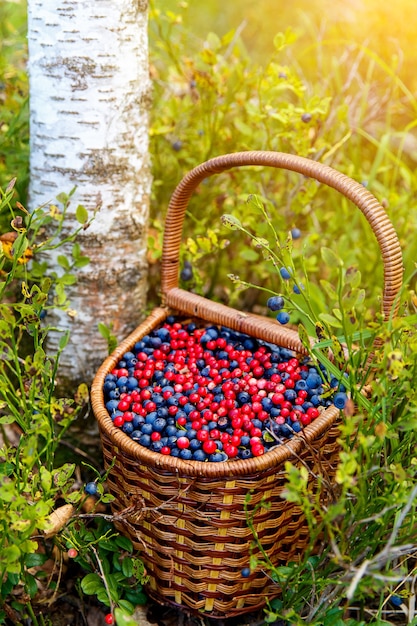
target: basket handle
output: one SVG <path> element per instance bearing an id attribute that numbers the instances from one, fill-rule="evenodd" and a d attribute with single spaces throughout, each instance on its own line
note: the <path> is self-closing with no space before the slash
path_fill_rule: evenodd
<path id="1" fill-rule="evenodd" d="M 338 171 L 319 162 L 295 155 L 277 152 L 263 151 L 248 151 L 228 154 L 213 158 L 199 165 L 186 174 L 173 193 L 167 211 L 162 252 L 161 285 L 164 300 L 169 291 L 178 287 L 179 267 L 179 255 L 184 217 L 190 199 L 197 186 L 206 178 L 234 167 L 245 166 L 268 166 L 297 172 L 305 176 L 310 177 L 335 189 L 353 202 L 362 212 L 370 225 L 378 243 L 383 260 L 384 276 L 382 310 L 385 320 L 397 313 L 399 305 L 398 294 L 402 285 L 403 273 L 402 252 L 396 232 L 384 209 L 378 201 L 364 186 Z"/>

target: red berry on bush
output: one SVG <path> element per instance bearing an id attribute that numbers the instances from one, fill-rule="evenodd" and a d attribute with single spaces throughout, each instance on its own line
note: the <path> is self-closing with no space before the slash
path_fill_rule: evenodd
<path id="1" fill-rule="evenodd" d="M 105 623 L 109 625 L 115 624 L 114 623 L 114 618 L 112 614 L 110 613 L 105 616 Z"/>

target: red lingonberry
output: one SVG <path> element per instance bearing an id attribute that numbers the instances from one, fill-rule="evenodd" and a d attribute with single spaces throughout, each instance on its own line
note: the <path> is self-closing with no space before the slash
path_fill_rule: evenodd
<path id="1" fill-rule="evenodd" d="M 114 619 L 112 614 L 110 613 L 105 616 L 105 623 L 109 625 L 115 624 L 114 623 Z"/>
<path id="2" fill-rule="evenodd" d="M 313 407 L 309 407 L 306 412 L 306 413 L 312 420 L 318 417 L 319 416 L 319 412 L 317 408 Z"/>
<path id="3" fill-rule="evenodd" d="M 302 413 L 300 417 L 300 422 L 305 426 L 309 425 L 310 424 L 312 420 L 310 416 L 305 413 Z"/>
<path id="4" fill-rule="evenodd" d="M 215 452 L 217 448 L 216 442 L 212 439 L 209 440 L 205 441 L 204 440 L 202 447 L 205 453 L 206 452 L 207 454 L 211 454 Z"/>
<path id="5" fill-rule="evenodd" d="M 264 447 L 260 442 L 259 444 L 253 445 L 251 449 L 252 450 L 252 454 L 257 457 L 263 455 L 265 451 Z"/>
<path id="6" fill-rule="evenodd" d="M 210 434 L 208 430 L 199 430 L 197 433 L 196 437 L 199 441 L 203 442 L 208 440 L 210 436 Z"/>
<path id="7" fill-rule="evenodd" d="M 224 446 L 224 450 L 227 455 L 229 458 L 233 458 L 237 456 L 238 454 L 238 448 L 230 443 L 225 443 Z"/>

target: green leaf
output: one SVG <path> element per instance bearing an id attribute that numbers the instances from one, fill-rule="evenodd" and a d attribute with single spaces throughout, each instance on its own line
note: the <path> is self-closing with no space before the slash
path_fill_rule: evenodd
<path id="1" fill-rule="evenodd" d="M 325 247 L 321 247 L 321 254 L 324 261 L 328 267 L 339 267 L 343 266 L 343 261 L 338 257 L 334 251 L 329 248 Z"/>
<path id="2" fill-rule="evenodd" d="M 28 568 L 37 567 L 41 566 L 47 561 L 48 557 L 46 554 L 34 553 L 30 553 L 25 555 L 24 562 L 26 567 Z"/>
<path id="3" fill-rule="evenodd" d="M 87 595 L 92 595 L 96 594 L 104 589 L 103 581 L 98 574 L 94 573 L 90 573 L 85 576 L 81 581 L 81 587 L 83 592 Z"/>
<path id="4" fill-rule="evenodd" d="M 20 564 L 17 569 L 10 569 L 12 563 L 18 562 L 20 558 L 21 552 L 19 548 L 16 544 L 12 544 L 2 549 L 2 555 L 1 553 L 2 561 L 8 565 L 6 569 L 9 571 L 12 571 L 17 574 L 20 570 Z"/>
<path id="5" fill-rule="evenodd" d="M 232 230 L 237 230 L 242 229 L 242 225 L 239 219 L 234 216 L 230 214 L 223 214 L 221 217 L 221 221 L 223 225 Z"/>
<path id="6" fill-rule="evenodd" d="M 115 498 L 113 495 L 109 494 L 105 494 L 101 496 L 101 501 L 103 504 L 107 504 L 112 502 L 116 499 Z"/>
<path id="7" fill-rule="evenodd" d="M 321 281 L 320 279 L 320 284 L 323 290 L 331 299 L 336 300 L 337 298 L 337 293 L 335 289 L 332 284 L 327 281 L 322 279 Z"/>
<path id="8" fill-rule="evenodd" d="M 359 270 L 357 268 L 353 267 L 349 267 L 346 271 L 345 276 L 346 283 L 351 285 L 352 288 L 356 288 L 359 287 L 361 280 L 361 274 Z"/>
<path id="9" fill-rule="evenodd" d="M 145 593 L 140 589 L 135 591 L 128 590 L 125 595 L 126 595 L 126 599 L 130 602 L 135 605 L 142 605 L 146 604 L 147 600 L 147 597 Z"/>
<path id="10" fill-rule="evenodd" d="M 86 209 L 83 205 L 78 205 L 76 211 L 75 216 L 77 220 L 79 223 L 84 225 L 88 220 L 88 213 Z"/>
<path id="11" fill-rule="evenodd" d="M 131 602 L 126 599 L 120 599 L 119 602 L 119 607 L 124 610 L 127 614 L 132 615 L 134 611 L 135 607 L 134 606 Z"/>
<path id="12" fill-rule="evenodd" d="M 60 338 L 59 345 L 59 350 L 62 351 L 67 345 L 69 341 L 70 335 L 70 334 L 71 333 L 67 332 Z"/>
<path id="13" fill-rule="evenodd" d="M 324 313 L 320 313 L 319 316 L 320 319 L 328 324 L 333 327 L 338 328 L 342 328 L 342 325 L 337 318 L 329 314 Z"/>
<path id="14" fill-rule="evenodd" d="M 126 551 L 131 552 L 132 552 L 133 548 L 133 546 L 131 540 L 124 536 L 120 535 L 115 539 L 115 541 L 116 545 L 120 548 Z"/>
<path id="15" fill-rule="evenodd" d="M 73 474 L 75 470 L 75 464 L 66 463 L 54 473 L 54 484 L 58 487 L 62 487 L 66 484 Z"/>
<path id="16" fill-rule="evenodd" d="M 75 262 L 74 264 L 76 268 L 81 268 L 89 264 L 90 262 L 90 257 L 84 256 L 80 256 Z"/>
<path id="17" fill-rule="evenodd" d="M 127 557 L 125 557 L 121 562 L 121 566 L 123 575 L 127 578 L 130 578 L 133 574 L 133 562 L 131 558 Z"/>
<path id="18" fill-rule="evenodd" d="M 72 285 L 76 283 L 77 281 L 77 277 L 73 274 L 62 274 L 64 275 L 60 276 L 58 280 L 61 285 Z"/>
<path id="19" fill-rule="evenodd" d="M 15 418 L 11 415 L 3 415 L 5 416 L 0 417 L 0 424 L 11 424 L 15 422 Z"/>
<path id="20" fill-rule="evenodd" d="M 38 592 L 38 588 L 36 580 L 34 576 L 30 574 L 26 573 L 25 578 L 25 585 L 30 597 L 33 598 L 36 594 Z"/>
<path id="21" fill-rule="evenodd" d="M 60 266 L 67 270 L 71 269 L 70 268 L 70 264 L 67 257 L 64 255 L 58 255 L 57 260 Z"/>
<path id="22" fill-rule="evenodd" d="M 117 624 L 117 626 L 137 626 L 138 623 L 136 619 L 130 615 L 122 608 L 117 607 L 115 610 L 115 616 Z"/>

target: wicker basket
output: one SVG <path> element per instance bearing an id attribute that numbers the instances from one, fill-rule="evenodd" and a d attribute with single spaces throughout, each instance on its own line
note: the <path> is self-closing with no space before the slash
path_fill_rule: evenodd
<path id="1" fill-rule="evenodd" d="M 173 313 L 221 325 L 305 354 L 305 350 L 296 332 L 281 326 L 274 320 L 240 312 L 178 288 L 179 253 L 184 215 L 192 193 L 203 179 L 236 166 L 259 165 L 292 170 L 332 187 L 352 201 L 364 214 L 376 237 L 382 255 L 384 274 L 382 309 L 386 319 L 395 312 L 403 273 L 401 251 L 395 231 L 385 212 L 373 195 L 360 184 L 331 168 L 309 159 L 281 153 L 253 151 L 220 156 L 200 165 L 187 174 L 173 193 L 167 213 L 161 270 L 163 302 L 104 362 L 96 374 L 91 391 L 92 407 L 98 421 L 106 468 L 112 465 L 108 478 L 109 491 L 116 497 L 113 507 L 117 528 L 130 538 L 145 563 L 150 578 L 147 591 L 158 602 L 174 605 L 215 618 L 225 618 L 256 610 L 265 604 L 265 599 L 279 595 L 279 589 L 260 568 L 244 579 L 240 571 L 249 564 L 250 553 L 261 556 L 252 531 L 248 525 L 247 516 L 251 517 L 254 530 L 263 549 L 274 564 L 283 564 L 299 559 L 309 542 L 308 528 L 299 508 L 281 497 L 286 482 L 285 461 L 308 467 L 312 494 L 319 491 L 321 500 L 334 498 L 334 477 L 339 455 L 338 432 L 339 411 L 332 405 L 298 435 L 260 457 L 219 463 L 187 461 L 153 452 L 133 441 L 112 423 L 104 404 L 103 391 L 104 378 L 132 346 Z M 261 500 L 268 503 L 268 508 L 258 507 Z M 244 502 L 249 491 L 252 495 L 248 504 Z"/>

